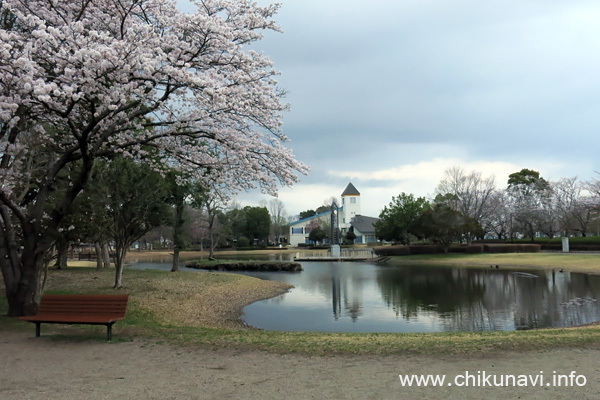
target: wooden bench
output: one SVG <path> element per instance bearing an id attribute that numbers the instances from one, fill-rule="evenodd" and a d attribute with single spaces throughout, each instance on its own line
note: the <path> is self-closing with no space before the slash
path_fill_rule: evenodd
<path id="1" fill-rule="evenodd" d="M 109 342 L 112 338 L 112 326 L 116 321 L 124 319 L 129 295 L 43 295 L 42 297 L 37 315 L 20 317 L 19 319 L 31 322 L 36 324 L 36 337 L 40 337 L 40 324 L 45 323 L 81 324 L 102 325 L 107 325 L 107 339 Z"/>

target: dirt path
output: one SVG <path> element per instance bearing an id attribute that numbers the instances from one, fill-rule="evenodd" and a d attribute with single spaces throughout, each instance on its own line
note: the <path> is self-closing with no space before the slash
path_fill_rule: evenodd
<path id="1" fill-rule="evenodd" d="M 142 342 L 108 344 L 101 342 L 75 342 L 37 338 L 27 333 L 2 332 L 0 339 L 0 398 L 4 400 L 15 399 L 226 399 L 484 399 L 600 399 L 600 350 L 559 350 L 469 358 L 409 356 L 378 357 L 364 356 L 307 357 L 300 355 L 281 355 L 258 352 L 238 352 L 230 350 L 188 349 Z M 539 375 L 543 371 L 544 385 L 521 387 L 458 387 L 454 383 L 463 383 L 464 378 L 453 379 L 458 375 L 465 375 L 466 371 L 475 376 L 486 374 L 513 374 Z M 402 387 L 398 374 L 448 374 L 444 387 Z M 586 377 L 587 383 L 581 387 L 552 387 L 553 372 L 566 375 L 573 371 Z"/>

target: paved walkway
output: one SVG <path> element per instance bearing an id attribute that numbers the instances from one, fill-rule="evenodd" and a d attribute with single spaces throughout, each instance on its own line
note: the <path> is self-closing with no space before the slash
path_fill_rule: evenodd
<path id="1" fill-rule="evenodd" d="M 178 399 L 445 399 L 600 399 L 600 350 L 557 350 L 470 358 L 409 356 L 350 356 L 308 357 L 300 355 L 281 355 L 258 352 L 240 352 L 231 350 L 187 349 L 143 342 L 117 343 L 63 341 L 46 337 L 36 338 L 31 334 L 1 332 L 0 342 L 0 399 Z M 512 387 L 473 387 L 479 375 L 482 384 L 486 375 L 519 374 L 537 376 L 543 371 L 543 385 L 530 386 Z M 447 374 L 444 387 L 402 387 L 398 374 Z M 566 375 L 572 371 L 585 376 L 587 383 L 581 387 L 553 387 L 552 382 L 553 372 Z M 472 376 L 469 387 L 460 387 L 467 372 Z"/>

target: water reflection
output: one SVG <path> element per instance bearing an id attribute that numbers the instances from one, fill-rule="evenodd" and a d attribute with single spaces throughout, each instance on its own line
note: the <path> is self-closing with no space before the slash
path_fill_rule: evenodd
<path id="1" fill-rule="evenodd" d="M 550 271 L 524 271 L 517 273 L 507 270 L 470 269 L 414 266 L 408 267 L 389 267 L 360 263 L 303 263 L 304 270 L 301 274 L 257 273 L 248 274 L 257 277 L 288 282 L 296 286 L 292 291 L 277 298 L 255 303 L 245 308 L 245 322 L 264 329 L 300 331 L 399 332 L 510 330 L 581 325 L 600 320 L 600 305 L 595 300 L 600 292 L 600 276 L 571 273 L 554 273 Z"/>

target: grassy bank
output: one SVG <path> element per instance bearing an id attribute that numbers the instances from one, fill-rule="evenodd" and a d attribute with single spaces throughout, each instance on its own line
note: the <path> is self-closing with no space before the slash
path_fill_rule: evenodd
<path id="1" fill-rule="evenodd" d="M 565 254 L 561 253 L 503 253 L 499 254 L 446 254 L 416 255 L 391 257 L 389 263 L 393 265 L 423 264 L 426 265 L 441 265 L 482 268 L 489 268 L 490 265 L 498 265 L 502 268 L 509 268 L 514 269 L 525 268 L 564 269 L 568 271 L 600 274 L 600 254 L 570 253 Z"/>
<path id="2" fill-rule="evenodd" d="M 370 334 L 271 332 L 244 327 L 239 318 L 242 306 L 263 298 L 271 297 L 288 289 L 285 285 L 234 274 L 125 270 L 123 291 L 131 295 L 127 318 L 114 326 L 115 341 L 142 338 L 188 346 L 205 346 L 326 355 L 342 353 L 359 354 L 455 354 L 470 355 L 508 351 L 523 351 L 565 347 L 597 346 L 600 341 L 600 327 L 594 326 L 576 328 L 507 332 L 478 332 L 411 334 Z M 480 255 L 413 256 L 393 258 L 392 264 L 413 263 L 459 265 L 473 267 L 485 267 L 497 263 L 504 267 L 519 265 L 540 268 L 572 268 L 600 273 L 599 256 L 542 254 L 497 255 Z M 81 267 L 64 270 L 51 270 L 46 293 L 115 293 L 111 287 L 114 271 Z M 58 340 L 77 340 L 83 338 L 103 341 L 104 333 L 100 328 L 87 326 L 65 327 L 46 324 L 42 330 L 44 336 L 52 336 Z M 0 329 L 27 330 L 33 335 L 33 325 L 3 317 Z M 6 314 L 6 303 L 1 292 L 0 314 Z"/>

